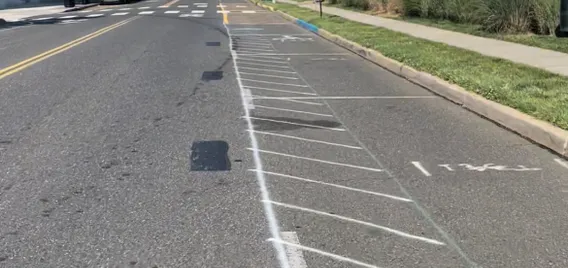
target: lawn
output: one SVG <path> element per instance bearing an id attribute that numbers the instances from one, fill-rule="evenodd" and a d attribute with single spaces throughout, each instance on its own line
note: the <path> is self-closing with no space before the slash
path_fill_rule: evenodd
<path id="1" fill-rule="evenodd" d="M 550 73 L 542 70 L 511 62 L 481 55 L 477 53 L 422 39 L 396 32 L 347 20 L 336 16 L 331 17 L 325 15 L 320 19 L 319 14 L 313 11 L 293 5 L 285 4 L 274 4 L 277 9 L 367 47 L 378 51 L 388 57 L 403 63 L 418 70 L 429 73 L 497 102 L 511 107 L 540 119 L 547 121 L 561 128 L 568 130 L 568 78 Z"/>

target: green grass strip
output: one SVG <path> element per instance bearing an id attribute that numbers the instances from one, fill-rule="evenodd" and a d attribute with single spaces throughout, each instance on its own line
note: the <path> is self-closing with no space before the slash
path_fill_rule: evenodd
<path id="1" fill-rule="evenodd" d="M 568 131 L 568 78 L 550 73 L 546 71 L 500 59 L 484 56 L 478 53 L 414 37 L 393 31 L 348 20 L 335 16 L 324 15 L 320 20 L 319 14 L 313 11 L 293 5 L 285 4 L 269 4 L 284 12 L 313 24 L 328 31 L 377 51 L 388 57 L 421 71 L 427 72 L 478 94 L 486 98 L 521 111 L 542 120 L 547 121 Z"/>

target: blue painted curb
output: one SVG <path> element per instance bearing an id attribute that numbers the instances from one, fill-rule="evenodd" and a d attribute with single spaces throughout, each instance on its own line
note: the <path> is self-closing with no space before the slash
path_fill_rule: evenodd
<path id="1" fill-rule="evenodd" d="M 317 33 L 318 33 L 318 27 L 312 24 L 308 23 L 307 22 L 300 19 L 297 19 L 296 22 L 297 24 L 306 29 L 312 32 Z"/>

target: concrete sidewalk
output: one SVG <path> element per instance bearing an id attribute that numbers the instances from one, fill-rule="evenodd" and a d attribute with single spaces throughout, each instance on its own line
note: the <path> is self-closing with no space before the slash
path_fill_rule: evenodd
<path id="1" fill-rule="evenodd" d="M 543 69 L 553 73 L 568 76 L 568 54 L 509 42 L 469 35 L 411 23 L 368 15 L 362 13 L 331 7 L 324 6 L 323 12 L 327 14 L 336 15 L 353 21 L 384 28 L 403 33 L 420 38 L 436 42 L 445 43 L 452 46 L 470 50 L 478 53 L 519 63 Z M 295 1 L 287 0 L 277 0 L 279 2 L 297 5 L 310 9 L 319 11 L 319 7 L 310 2 L 299 3 Z"/>
<path id="2" fill-rule="evenodd" d="M 79 10 L 97 5 L 97 3 L 92 3 L 94 4 L 78 5 L 72 8 L 67 8 L 62 5 L 54 6 L 45 6 L 25 8 L 20 8 L 8 9 L 0 10 L 0 25 L 2 25 L 2 20 L 9 22 L 19 21 L 25 18 L 42 15 L 46 15 L 58 13 L 74 11 Z"/>

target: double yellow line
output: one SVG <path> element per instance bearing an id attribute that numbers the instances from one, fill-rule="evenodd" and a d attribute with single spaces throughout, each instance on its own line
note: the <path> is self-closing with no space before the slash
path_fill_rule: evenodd
<path id="1" fill-rule="evenodd" d="M 105 33 L 121 26 L 132 21 L 138 17 L 134 17 L 122 21 L 112 25 L 106 27 L 92 33 L 50 50 L 35 56 L 13 65 L 0 70 L 0 80 L 8 76 L 24 69 L 34 64 L 42 61 L 50 57 L 58 54 L 71 48 L 81 44 Z"/>

